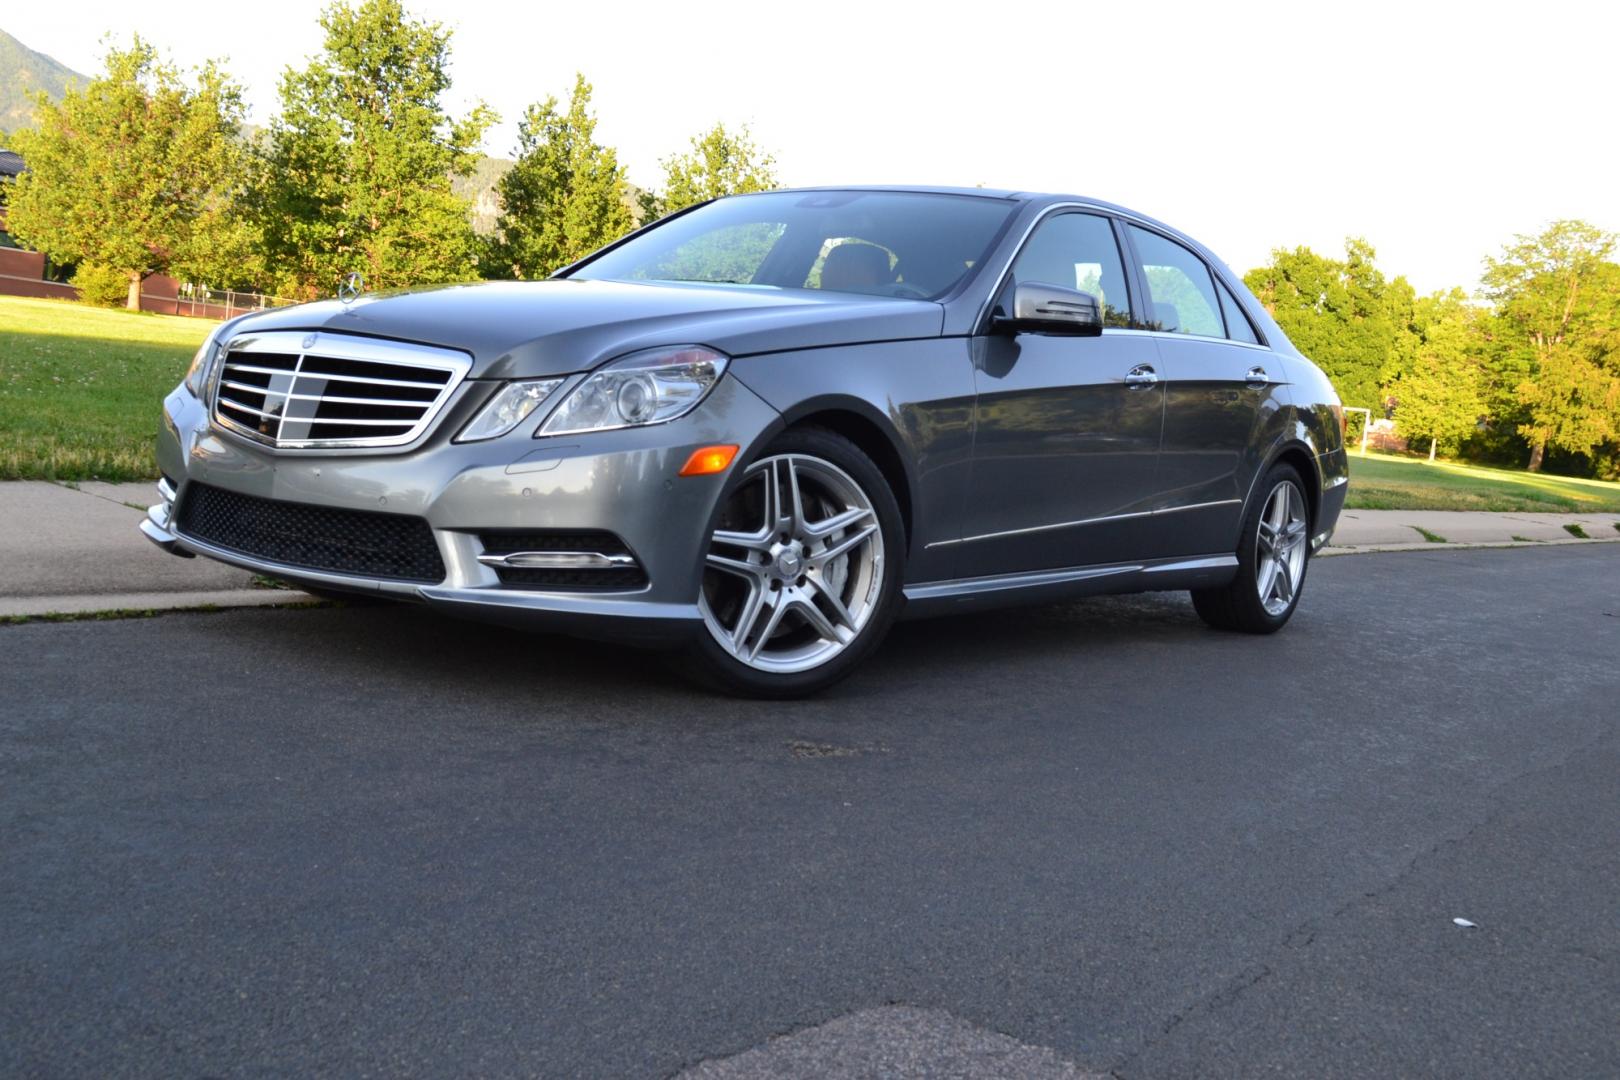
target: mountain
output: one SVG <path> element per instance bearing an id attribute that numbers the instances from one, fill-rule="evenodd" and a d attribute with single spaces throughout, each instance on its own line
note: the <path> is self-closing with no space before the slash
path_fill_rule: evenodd
<path id="1" fill-rule="evenodd" d="M 32 50 L 0 29 L 0 131 L 10 132 L 32 125 L 33 109 L 31 95 L 42 89 L 54 98 L 60 98 L 69 82 L 88 83 L 88 78 L 68 68 L 52 58 Z"/>

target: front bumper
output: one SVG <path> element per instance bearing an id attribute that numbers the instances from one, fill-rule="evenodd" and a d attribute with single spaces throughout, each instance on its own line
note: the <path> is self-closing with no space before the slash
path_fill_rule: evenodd
<path id="1" fill-rule="evenodd" d="M 538 440 L 519 433 L 479 443 L 453 444 L 451 416 L 419 447 L 405 453 L 277 451 L 250 443 L 209 423 L 205 406 L 182 387 L 166 398 L 157 449 L 159 468 L 174 484 L 160 484 L 161 501 L 150 509 L 140 529 L 155 544 L 179 555 L 202 555 L 298 585 L 416 601 L 483 621 L 647 644 L 679 643 L 702 625 L 697 602 L 709 524 L 729 474 L 682 478 L 677 473 L 693 448 L 718 443 L 739 443 L 739 463 L 780 424 L 779 415 L 738 381 L 726 378 L 693 414 L 663 425 Z M 196 481 L 249 496 L 311 506 L 412 515 L 427 521 L 446 569 L 444 580 L 428 584 L 346 574 L 281 563 L 212 544 L 179 528 L 176 508 Z M 504 585 L 495 569 L 481 562 L 481 533 L 505 530 L 607 531 L 623 539 L 646 574 L 647 585 L 631 591 L 582 591 Z"/>

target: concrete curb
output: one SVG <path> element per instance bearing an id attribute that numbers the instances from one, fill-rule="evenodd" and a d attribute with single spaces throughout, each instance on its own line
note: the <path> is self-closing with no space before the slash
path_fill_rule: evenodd
<path id="1" fill-rule="evenodd" d="M 268 607 L 320 603 L 318 599 L 300 591 L 277 589 L 235 589 L 214 591 L 122 593 L 58 596 L 12 597 L 0 599 L 0 618 L 87 615 L 126 611 L 135 612 L 215 608 Z"/>
<path id="2" fill-rule="evenodd" d="M 1620 543 L 1620 538 L 1593 537 L 1584 539 L 1558 539 L 1523 541 L 1437 542 L 1423 541 L 1397 544 L 1339 545 L 1330 544 L 1317 552 L 1316 557 L 1409 551 L 1429 551 L 1468 550 L 1492 548 L 1525 548 L 1605 544 Z"/>

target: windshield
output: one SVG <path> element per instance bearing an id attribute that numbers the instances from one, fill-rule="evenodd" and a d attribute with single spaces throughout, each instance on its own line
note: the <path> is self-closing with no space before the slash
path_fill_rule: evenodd
<path id="1" fill-rule="evenodd" d="M 1017 205 L 1004 199 L 979 196 L 904 192 L 827 191 L 766 193 L 723 199 L 674 218 L 597 257 L 568 276 L 576 279 L 693 282 L 818 290 L 879 296 L 931 299 L 946 295 L 986 254 Z"/>

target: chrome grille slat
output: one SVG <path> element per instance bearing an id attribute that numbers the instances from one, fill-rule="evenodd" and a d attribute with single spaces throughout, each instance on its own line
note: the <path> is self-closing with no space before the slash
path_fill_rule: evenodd
<path id="1" fill-rule="evenodd" d="M 431 404 L 431 399 L 409 399 L 363 398 L 330 395 L 294 394 L 284 394 L 276 393 L 276 397 L 286 397 L 296 400 L 326 401 L 335 403 L 378 406 L 414 407 L 418 408 Z M 262 395 L 267 392 L 267 387 L 227 381 L 222 381 L 222 386 Z"/>
<path id="2" fill-rule="evenodd" d="M 239 335 L 230 341 L 213 383 L 213 416 L 222 427 L 277 449 L 314 449 L 405 446 L 425 434 L 472 367 L 468 355 L 453 350 L 326 332 L 273 332 Z"/>
<path id="3" fill-rule="evenodd" d="M 403 380 L 310 372 L 301 374 L 306 377 L 359 383 L 438 390 L 444 385 L 440 383 L 408 381 Z M 228 363 L 226 367 L 230 370 L 277 376 L 292 375 L 295 369 L 278 369 Z"/>

